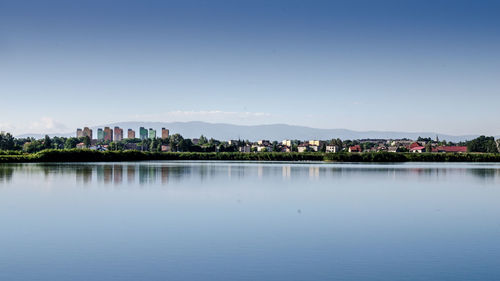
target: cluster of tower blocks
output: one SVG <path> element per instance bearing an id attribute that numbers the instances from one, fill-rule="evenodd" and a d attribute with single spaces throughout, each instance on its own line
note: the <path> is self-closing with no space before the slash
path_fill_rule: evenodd
<path id="1" fill-rule="evenodd" d="M 116 126 L 112 130 L 110 127 L 98 128 L 97 131 L 97 139 L 104 141 L 120 141 L 124 139 L 123 128 Z M 152 128 L 147 129 L 143 127 L 139 127 L 139 137 L 141 140 L 148 139 L 157 139 L 156 130 Z M 93 140 L 93 130 L 88 127 L 84 127 L 83 130 L 78 128 L 76 133 L 76 137 L 88 137 Z M 132 129 L 128 129 L 127 134 L 127 138 L 132 139 L 136 139 L 136 132 Z M 161 128 L 161 138 L 165 139 L 169 137 L 169 130 L 165 128 Z"/>

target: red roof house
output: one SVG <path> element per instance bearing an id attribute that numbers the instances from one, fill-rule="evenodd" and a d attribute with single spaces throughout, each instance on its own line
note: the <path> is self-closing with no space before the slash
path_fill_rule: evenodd
<path id="1" fill-rule="evenodd" d="M 410 152 L 415 153 L 421 153 L 426 151 L 426 148 L 423 146 L 415 146 L 409 150 Z"/>
<path id="2" fill-rule="evenodd" d="M 437 152 L 452 153 L 463 153 L 467 152 L 467 147 L 465 146 L 438 146 L 437 148 Z"/>
<path id="3" fill-rule="evenodd" d="M 361 145 L 357 145 L 353 146 L 350 146 L 349 148 L 349 152 L 361 152 L 362 150 L 360 146 Z"/>
<path id="4" fill-rule="evenodd" d="M 417 142 L 414 142 L 410 144 L 408 148 L 410 150 L 416 147 L 420 147 L 422 146 L 421 144 Z"/>

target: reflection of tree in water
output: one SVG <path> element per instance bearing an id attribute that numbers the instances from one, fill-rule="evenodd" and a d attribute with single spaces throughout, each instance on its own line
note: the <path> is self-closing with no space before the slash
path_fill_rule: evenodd
<path id="1" fill-rule="evenodd" d="M 447 180 L 451 178 L 472 177 L 482 181 L 490 181 L 500 178 L 500 170 L 494 166 L 484 166 L 478 165 L 462 166 L 430 165 L 432 166 L 418 165 L 335 165 L 288 163 L 278 165 L 270 163 L 174 163 L 150 163 L 74 164 L 47 163 L 31 164 L 0 164 L 0 183 L 12 181 L 16 177 L 23 177 L 31 175 L 37 175 L 42 177 L 48 182 L 64 177 L 73 176 L 78 183 L 83 183 L 87 186 L 95 180 L 100 183 L 121 185 L 125 183 L 129 185 L 151 185 L 159 183 L 163 185 L 185 181 L 203 182 L 218 178 L 223 178 L 243 180 L 247 179 L 280 177 L 284 180 L 304 178 L 317 180 L 337 178 L 365 179 L 370 178 L 371 180 L 389 178 L 393 180 L 415 180 L 420 181 Z"/>
<path id="2" fill-rule="evenodd" d="M 14 165 L 10 164 L 0 164 L 0 183 L 6 183 L 11 181 L 14 171 Z"/>
<path id="3" fill-rule="evenodd" d="M 161 171 L 167 173 L 166 175 L 162 175 L 162 177 L 166 176 L 170 181 L 179 181 L 183 179 L 185 176 L 186 178 L 192 173 L 193 167 L 191 166 L 166 166 L 169 167 L 165 170 Z"/>
<path id="4" fill-rule="evenodd" d="M 493 180 L 498 177 L 500 176 L 500 169 L 484 168 L 481 168 L 477 169 L 467 169 L 469 173 L 480 179 L 485 180 Z"/>

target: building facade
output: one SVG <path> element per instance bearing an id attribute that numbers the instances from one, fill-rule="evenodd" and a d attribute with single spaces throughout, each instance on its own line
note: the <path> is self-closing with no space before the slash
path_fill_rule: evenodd
<path id="1" fill-rule="evenodd" d="M 156 137 L 156 130 L 155 130 L 151 128 L 149 128 L 149 139 L 155 139 Z"/>
<path id="2" fill-rule="evenodd" d="M 104 140 L 104 132 L 102 128 L 98 128 L 97 135 L 97 139 L 101 141 Z"/>
<path id="3" fill-rule="evenodd" d="M 88 136 L 91 140 L 93 136 L 92 131 L 90 128 L 86 127 L 84 127 L 82 134 L 83 137 L 87 137 Z"/>
<path id="4" fill-rule="evenodd" d="M 169 136 L 169 130 L 165 128 L 162 128 L 162 130 L 161 135 L 162 139 L 167 139 Z"/>
<path id="5" fill-rule="evenodd" d="M 114 127 L 114 141 L 122 141 L 123 139 L 123 129 L 122 129 L 118 127 Z"/>
<path id="6" fill-rule="evenodd" d="M 78 138 L 83 137 L 83 133 L 82 129 L 78 128 L 76 132 L 76 137 Z"/>
<path id="7" fill-rule="evenodd" d="M 104 140 L 107 141 L 113 141 L 113 132 L 110 127 L 105 127 L 104 130 Z"/>
<path id="8" fill-rule="evenodd" d="M 140 127 L 139 132 L 141 141 L 142 140 L 147 139 L 148 137 L 148 133 L 147 129 L 143 128 L 145 127 Z"/>
<path id="9" fill-rule="evenodd" d="M 127 136 L 128 139 L 135 139 L 135 131 L 131 129 L 128 129 Z"/>
<path id="10" fill-rule="evenodd" d="M 327 145 L 326 148 L 326 152 L 335 153 L 339 152 L 340 151 L 339 146 L 335 145 Z"/>

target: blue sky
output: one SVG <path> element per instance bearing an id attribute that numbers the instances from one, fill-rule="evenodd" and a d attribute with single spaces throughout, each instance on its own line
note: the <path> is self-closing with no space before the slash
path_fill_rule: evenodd
<path id="1" fill-rule="evenodd" d="M 123 121 L 188 121 L 195 120 L 241 124 L 287 123 L 322 128 L 344 128 L 356 130 L 432 131 L 451 134 L 500 134 L 500 16 L 500 1 L 404 1 L 188 1 L 0 1 L 0 129 L 16 133 L 45 133 L 73 131 L 77 127 Z"/>

